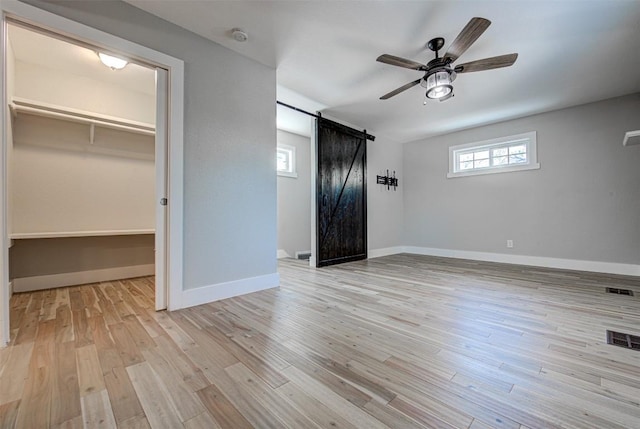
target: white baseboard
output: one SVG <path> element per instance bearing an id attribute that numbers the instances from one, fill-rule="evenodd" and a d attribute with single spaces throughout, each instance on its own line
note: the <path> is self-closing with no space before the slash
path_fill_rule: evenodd
<path id="1" fill-rule="evenodd" d="M 640 265 L 616 263 L 597 261 L 591 261 L 534 256 L 503 254 L 495 253 L 457 250 L 406 246 L 403 248 L 405 253 L 465 259 L 522 265 L 583 271 L 635 276 L 640 276 Z"/>
<path id="2" fill-rule="evenodd" d="M 405 251 L 403 246 L 396 246 L 392 247 L 377 249 L 368 249 L 368 259 L 392 255 L 395 254 L 404 253 Z"/>
<path id="3" fill-rule="evenodd" d="M 277 259 L 288 258 L 292 257 L 283 249 L 278 249 L 277 252 Z"/>
<path id="4" fill-rule="evenodd" d="M 13 292 L 26 292 L 75 285 L 129 278 L 153 275 L 155 274 L 155 268 L 154 264 L 147 264 L 143 265 L 128 266 L 77 272 L 64 273 L 29 277 L 16 278 L 12 279 Z"/>
<path id="5" fill-rule="evenodd" d="M 194 306 L 232 297 L 246 294 L 276 287 L 280 285 L 280 277 L 278 273 L 271 274 L 260 276 L 200 287 L 183 291 L 181 303 L 183 308 Z"/>

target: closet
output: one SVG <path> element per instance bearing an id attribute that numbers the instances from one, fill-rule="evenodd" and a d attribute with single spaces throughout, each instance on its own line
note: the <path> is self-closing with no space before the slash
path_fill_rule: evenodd
<path id="1" fill-rule="evenodd" d="M 7 122 L 8 232 L 11 243 L 9 251 L 9 279 L 14 292 L 35 290 L 150 275 L 154 274 L 155 196 L 155 70 L 129 63 L 123 70 L 111 70 L 101 63 L 95 51 L 17 26 L 8 25 L 7 91 L 10 117 Z"/>

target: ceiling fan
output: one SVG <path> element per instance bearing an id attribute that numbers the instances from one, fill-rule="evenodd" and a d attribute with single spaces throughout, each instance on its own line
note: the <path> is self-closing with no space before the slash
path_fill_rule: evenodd
<path id="1" fill-rule="evenodd" d="M 452 64 L 478 39 L 492 22 L 484 18 L 474 17 L 467 24 L 449 47 L 448 51 L 440 58 L 438 52 L 444 45 L 445 40 L 441 37 L 434 38 L 427 43 L 427 47 L 435 53 L 435 58 L 425 65 L 414 61 L 388 54 L 384 54 L 378 57 L 377 61 L 388 64 L 425 72 L 423 77 L 400 87 L 384 95 L 379 99 L 386 100 L 418 84 L 426 88 L 426 97 L 430 99 L 436 99 L 444 101 L 454 96 L 452 83 L 459 73 L 466 73 L 506 67 L 513 65 L 518 57 L 517 53 L 502 55 L 469 62 L 457 65 L 453 68 Z"/>

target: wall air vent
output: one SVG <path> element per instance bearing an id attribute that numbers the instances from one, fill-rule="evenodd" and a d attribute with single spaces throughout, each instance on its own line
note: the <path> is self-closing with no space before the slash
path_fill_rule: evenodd
<path id="1" fill-rule="evenodd" d="M 607 330 L 607 344 L 609 344 L 634 350 L 640 350 L 640 337 L 628 334 L 611 331 Z"/>
<path id="2" fill-rule="evenodd" d="M 637 131 L 630 131 L 626 132 L 623 141 L 623 146 L 625 146 L 640 145 L 640 130 L 635 130 Z"/>
<path id="3" fill-rule="evenodd" d="M 612 288 L 608 287 L 607 289 L 606 287 L 606 292 L 609 293 L 621 295 L 634 296 L 633 291 L 628 289 L 624 289 Z"/>

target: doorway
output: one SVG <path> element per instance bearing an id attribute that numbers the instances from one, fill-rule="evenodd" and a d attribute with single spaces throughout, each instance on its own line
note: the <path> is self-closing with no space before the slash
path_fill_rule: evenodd
<path id="1" fill-rule="evenodd" d="M 120 69 L 101 63 L 102 52 L 61 39 L 50 33 L 27 28 L 18 22 L 9 22 L 7 29 L 7 94 L 11 117 L 7 124 L 7 143 L 8 193 L 9 275 L 12 292 L 23 292 L 154 275 L 155 230 L 163 227 L 163 220 L 155 218 L 156 187 L 161 193 L 164 186 L 156 186 L 155 139 L 156 69 L 133 63 L 119 63 Z M 158 257 L 158 272 L 164 270 L 164 258 Z M 165 174 L 158 174 L 158 180 L 165 182 Z"/>
<path id="2" fill-rule="evenodd" d="M 3 180 L 0 202 L 0 217 L 3 232 L 0 253 L 0 293 L 0 320 L 2 327 L 0 346 L 6 345 L 9 338 L 9 323 L 8 310 L 9 296 L 8 249 L 11 244 L 9 236 L 12 219 L 9 215 L 7 184 L 9 162 L 7 154 L 11 115 L 8 102 L 12 101 L 7 90 L 8 48 L 6 37 L 8 24 L 16 24 L 74 42 L 79 45 L 116 54 L 129 60 L 153 68 L 156 73 L 155 85 L 158 92 L 155 100 L 157 131 L 155 135 L 155 192 L 153 197 L 155 209 L 155 240 L 156 310 L 167 308 L 173 309 L 180 308 L 180 291 L 175 291 L 182 279 L 182 239 L 181 228 L 174 227 L 177 222 L 181 223 L 182 201 L 179 191 L 170 197 L 171 204 L 166 204 L 169 197 L 168 188 L 180 190 L 182 181 L 182 105 L 183 81 L 183 62 L 160 53 L 27 5 L 10 3 L 3 5 L 2 57 L 3 61 L 3 146 L 1 163 Z M 96 126 L 89 126 L 87 136 L 89 140 L 97 138 Z M 178 246 L 168 251 L 167 240 Z M 22 107 L 34 107 L 22 100 Z M 173 167 L 171 177 L 167 173 L 169 167 Z M 49 102 L 48 109 L 55 110 Z M 110 118 L 98 117 L 109 122 Z M 175 214 L 168 223 L 168 216 Z M 117 124 L 125 127 L 131 124 Z M 119 132 L 110 128 L 109 132 Z"/>

